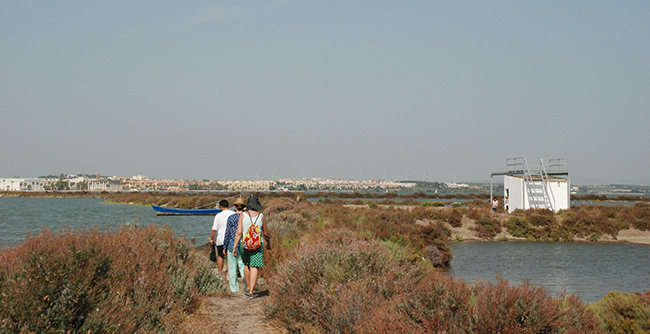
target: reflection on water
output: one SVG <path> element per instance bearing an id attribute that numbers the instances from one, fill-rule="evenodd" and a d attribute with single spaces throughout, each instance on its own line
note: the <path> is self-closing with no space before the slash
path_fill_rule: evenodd
<path id="1" fill-rule="evenodd" d="M 628 293 L 632 292 L 650 290 L 650 245 L 610 244 L 496 242 L 487 243 L 460 243 L 450 245 L 454 256 L 451 266 L 447 273 L 457 278 L 473 283 L 479 277 L 495 284 L 498 273 L 512 284 L 519 284 L 528 279 L 533 283 L 547 287 L 554 296 L 566 288 L 567 294 L 577 294 L 586 302 L 594 302 L 599 300 L 608 292 L 614 290 Z"/>

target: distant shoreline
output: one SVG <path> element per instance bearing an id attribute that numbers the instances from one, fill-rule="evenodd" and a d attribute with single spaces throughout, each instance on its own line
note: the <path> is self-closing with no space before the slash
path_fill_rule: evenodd
<path id="1" fill-rule="evenodd" d="M 28 191 L 0 191 L 0 197 L 49 197 L 64 198 L 68 197 L 91 198 L 111 198 L 126 195 L 136 197 L 165 196 L 206 196 L 227 197 L 235 195 L 242 195 L 255 194 L 260 197 L 294 197 L 299 196 L 307 198 L 360 199 L 404 199 L 427 199 L 439 202 L 455 199 L 470 200 L 477 199 L 481 200 L 490 199 L 490 193 L 428 193 L 416 192 L 408 193 L 388 192 L 384 193 L 372 192 L 344 191 L 340 192 L 334 191 L 291 191 L 279 192 L 234 190 L 206 192 L 179 192 L 171 191 L 137 192 L 124 191 L 120 192 L 72 191 L 44 191 L 40 192 Z M 571 195 L 571 201 L 583 201 L 601 203 L 632 202 L 650 202 L 650 196 L 634 195 L 620 195 L 616 197 L 605 195 L 584 194 L 586 195 Z M 495 197 L 501 197 L 501 194 L 494 194 Z"/>
<path id="2" fill-rule="evenodd" d="M 153 200 L 157 206 L 161 201 L 172 207 L 183 207 L 186 203 L 196 206 L 215 201 L 226 196 L 237 196 L 244 193 L 236 192 L 221 194 L 163 193 L 121 193 L 69 192 L 0 192 L 0 197 L 68 198 L 87 198 L 104 199 L 107 203 L 143 206 L 148 206 Z M 537 240 L 512 236 L 505 228 L 491 239 L 481 238 L 475 229 L 475 221 L 464 216 L 459 227 L 452 227 L 449 223 L 443 222 L 451 231 L 451 236 L 446 242 L 493 242 L 497 241 L 524 242 L 538 242 Z M 410 210 L 419 206 L 415 201 L 407 203 L 410 199 L 421 198 L 419 194 L 392 194 L 388 197 L 377 196 L 373 199 L 383 199 L 389 202 L 374 202 L 364 201 L 359 198 L 351 198 L 349 193 L 342 194 L 338 197 L 334 197 L 335 193 L 323 193 L 322 195 L 342 200 L 350 200 L 345 206 L 361 208 L 369 208 L 373 206 L 388 208 L 394 208 Z M 597 240 L 574 236 L 570 242 L 601 243 L 622 243 L 650 245 L 650 230 L 642 231 L 631 226 L 620 230 L 615 238 L 605 233 L 601 234 Z M 513 216 L 512 214 L 498 213 L 488 217 L 497 219 L 502 224 Z M 268 197 L 288 197 L 305 196 L 305 193 L 284 193 L 280 194 L 274 193 Z M 405 200 L 403 204 L 389 203 L 393 199 Z M 483 201 L 482 196 L 475 196 L 474 200 Z M 467 198 L 467 195 L 459 194 L 457 198 Z M 450 194 L 439 200 L 451 199 Z M 200 199 L 206 203 L 189 199 L 193 198 Z M 448 209 L 450 208 L 441 206 L 437 209 Z M 268 194 L 260 193 L 259 195 L 263 196 Z M 595 197 L 588 200 L 597 200 Z M 319 194 L 310 194 L 316 196 Z"/>

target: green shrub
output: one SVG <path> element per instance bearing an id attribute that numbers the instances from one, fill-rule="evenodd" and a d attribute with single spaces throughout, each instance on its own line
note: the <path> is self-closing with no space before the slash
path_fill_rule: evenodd
<path id="1" fill-rule="evenodd" d="M 506 229 L 513 237 L 530 239 L 531 240 L 538 239 L 539 235 L 538 230 L 530 225 L 528 223 L 524 218 L 515 216 L 510 218 L 505 224 Z"/>
<path id="2" fill-rule="evenodd" d="M 445 205 L 445 203 L 441 202 L 431 202 L 425 201 L 420 203 L 420 206 L 425 207 L 431 206 L 436 207 L 444 207 Z"/>
<path id="3" fill-rule="evenodd" d="M 598 302 L 591 304 L 589 307 L 595 311 L 602 324 L 602 327 L 610 333 L 650 333 L 650 292 L 648 291 L 644 294 L 639 293 L 633 294 L 625 294 L 618 291 L 611 291 Z"/>

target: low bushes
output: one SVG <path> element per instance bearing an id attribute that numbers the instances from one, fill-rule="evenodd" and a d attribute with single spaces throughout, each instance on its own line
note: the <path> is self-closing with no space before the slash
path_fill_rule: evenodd
<path id="1" fill-rule="evenodd" d="M 552 298 L 546 290 L 526 283 L 519 286 L 509 286 L 505 280 L 500 280 L 498 284 L 480 283 L 473 285 L 431 270 L 406 252 L 380 242 L 359 240 L 350 231 L 334 230 L 321 235 L 319 239 L 311 239 L 312 243 L 295 249 L 269 280 L 270 299 L 266 309 L 267 315 L 293 332 L 364 333 L 503 333 L 600 333 L 599 324 L 592 311 L 572 296 Z"/>
<path id="2" fill-rule="evenodd" d="M 525 238 L 531 241 L 553 241 L 570 242 L 574 240 L 575 231 L 568 227 L 557 222 L 553 217 L 549 217 L 542 215 L 533 214 L 528 218 L 525 216 L 513 216 L 503 223 L 508 233 L 517 238 Z"/>
<path id="3" fill-rule="evenodd" d="M 650 291 L 646 291 L 645 294 L 638 293 L 634 294 L 625 294 L 618 291 L 611 291 L 598 302 L 589 306 L 597 313 L 603 327 L 611 333 L 650 333 Z"/>
<path id="4" fill-rule="evenodd" d="M 623 225 L 627 224 L 632 227 L 636 228 L 643 231 L 650 230 L 650 203 L 644 202 L 638 202 L 633 206 L 622 207 L 620 211 L 616 213 L 616 218 L 621 221 Z"/>
<path id="5" fill-rule="evenodd" d="M 451 260 L 451 251 L 445 241 L 451 236 L 451 231 L 442 224 L 443 214 L 440 209 L 433 207 L 416 207 L 411 210 L 355 207 L 346 207 L 339 203 L 319 203 L 315 204 L 297 203 L 287 199 L 276 199 L 270 201 L 266 211 L 275 213 L 269 214 L 271 235 L 283 237 L 273 242 L 274 247 L 280 244 L 280 248 L 274 248 L 274 254 L 269 259 L 271 264 L 285 256 L 287 252 L 301 244 L 301 237 L 306 234 L 315 234 L 331 228 L 345 228 L 368 240 L 374 239 L 394 243 L 403 247 L 407 247 L 422 257 L 429 257 L 435 266 L 447 266 Z M 423 226 L 415 223 L 420 219 L 428 222 Z"/>
<path id="6" fill-rule="evenodd" d="M 413 289 L 390 300 L 386 300 L 378 307 L 374 308 L 369 316 L 364 318 L 351 332 L 379 334 L 377 333 L 472 333 L 471 326 L 473 315 L 473 291 L 470 285 L 462 281 L 458 281 L 451 277 L 435 272 L 429 272 L 425 278 L 420 280 L 417 284 L 413 284 Z"/>
<path id="7" fill-rule="evenodd" d="M 505 223 L 506 230 L 514 237 L 519 238 L 525 238 L 531 240 L 536 240 L 539 236 L 538 230 L 530 225 L 526 219 L 521 217 L 510 217 Z"/>
<path id="8" fill-rule="evenodd" d="M 633 206 L 622 206 L 584 205 L 555 213 L 549 210 L 531 209 L 525 211 L 517 210 L 502 224 L 510 234 L 515 237 L 539 241 L 560 241 L 571 242 L 577 237 L 586 239 L 590 241 L 597 241 L 604 235 L 610 235 L 615 239 L 621 230 L 633 227 L 642 230 L 650 228 L 650 205 L 640 202 Z M 477 225 L 485 225 L 480 222 L 484 217 L 479 215 L 477 219 Z"/>
<path id="9" fill-rule="evenodd" d="M 510 286 L 505 279 L 498 278 L 498 283 L 475 287 L 476 291 L 476 305 L 474 313 L 472 330 L 477 333 L 601 333 L 598 320 L 595 316 L 594 312 L 590 310 L 575 297 L 571 295 L 565 299 L 562 294 L 556 299 L 552 298 L 545 288 L 532 285 L 527 281 L 520 285 Z"/>
<path id="10" fill-rule="evenodd" d="M 463 215 L 461 211 L 457 208 L 454 208 L 449 211 L 448 212 L 446 218 L 447 222 L 453 227 L 461 227 L 462 225 L 462 221 Z"/>
<path id="11" fill-rule="evenodd" d="M 603 234 L 609 234 L 613 237 L 617 236 L 622 227 L 617 220 L 613 218 L 609 218 L 602 205 L 598 205 L 596 206 L 581 206 L 565 212 L 562 216 L 562 224 L 574 231 L 578 237 L 589 237 L 593 235 L 600 237 Z"/>
<path id="12" fill-rule="evenodd" d="M 493 239 L 497 234 L 501 233 L 502 230 L 500 222 L 497 220 L 491 219 L 486 217 L 482 217 L 475 222 L 475 226 L 474 228 L 477 232 L 478 236 L 485 239 Z"/>
<path id="13" fill-rule="evenodd" d="M 347 332 L 385 300 L 390 300 L 394 296 L 406 292 L 423 277 L 421 268 L 411 263 L 411 258 L 401 251 L 394 251 L 376 241 L 367 241 L 356 239 L 350 231 L 334 230 L 321 235 L 313 244 L 302 246 L 293 252 L 287 261 L 278 266 L 276 274 L 269 279 L 270 302 L 266 310 L 267 315 L 282 323 L 291 331 L 304 331 Z"/>
<path id="14" fill-rule="evenodd" d="M 56 235 L 45 229 L 37 236 L 30 236 L 18 246 L 1 250 L 0 274 L 1 322 L 0 328 L 2 332 L 64 332 L 68 333 L 135 332 L 158 332 L 173 331 L 174 327 L 183 321 L 183 314 L 197 310 L 200 296 L 223 288 L 213 272 L 205 256 L 194 251 L 186 240 L 174 238 L 174 233 L 168 228 L 145 227 L 140 229 L 124 229 L 100 232 L 96 228 L 77 232 L 60 232 Z"/>

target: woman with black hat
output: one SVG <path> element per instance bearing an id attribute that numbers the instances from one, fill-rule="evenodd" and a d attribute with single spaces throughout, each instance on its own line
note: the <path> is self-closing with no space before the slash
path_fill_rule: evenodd
<path id="1" fill-rule="evenodd" d="M 263 258 L 264 246 L 266 246 L 267 250 L 271 250 L 270 239 L 267 226 L 266 218 L 261 212 L 263 208 L 256 196 L 250 196 L 247 202 L 247 211 L 240 215 L 234 243 L 236 246 L 241 239 L 242 243 L 239 248 L 232 251 L 235 257 L 240 251 L 244 266 L 244 270 L 245 278 L 249 288 L 248 294 L 249 298 L 256 298 L 254 291 L 257 281 L 259 272 L 258 268 L 263 267 Z M 244 235 L 244 239 L 242 240 L 242 235 Z"/>

